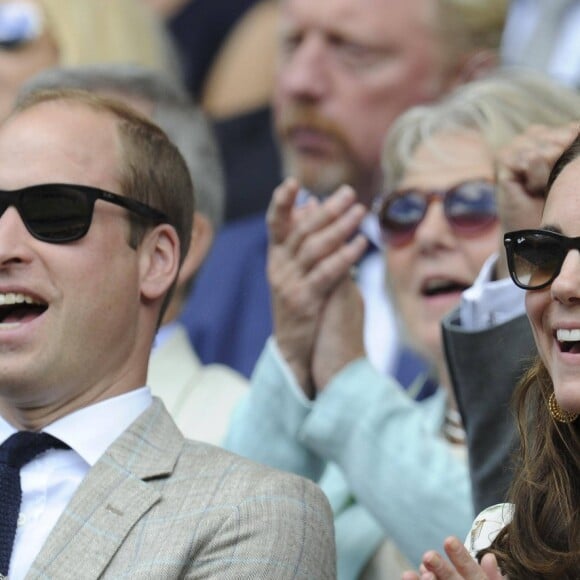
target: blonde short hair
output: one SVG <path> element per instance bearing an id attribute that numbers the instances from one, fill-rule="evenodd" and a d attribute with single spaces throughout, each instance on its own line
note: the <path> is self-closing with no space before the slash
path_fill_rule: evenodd
<path id="1" fill-rule="evenodd" d="M 177 75 L 178 64 L 175 52 L 168 35 L 159 20 L 141 0 L 36 0 L 43 9 L 47 30 L 56 44 L 59 54 L 59 64 L 63 66 L 95 64 L 100 63 L 132 63 L 163 71 L 171 71 Z"/>
<path id="2" fill-rule="evenodd" d="M 387 192 L 395 189 L 405 174 L 419 145 L 441 132 L 459 132 L 467 130 L 476 130 L 493 152 L 534 123 L 551 126 L 558 126 L 580 119 L 580 94 L 562 85 L 542 74 L 526 70 L 505 69 L 496 71 L 485 78 L 462 85 L 436 103 L 415 107 L 402 114 L 389 130 L 383 151 L 382 162 Z"/>

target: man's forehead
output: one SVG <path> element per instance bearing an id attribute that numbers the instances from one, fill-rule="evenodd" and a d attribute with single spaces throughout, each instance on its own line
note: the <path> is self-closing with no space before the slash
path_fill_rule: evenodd
<path id="1" fill-rule="evenodd" d="M 99 111 L 85 104 L 68 100 L 47 100 L 32 105 L 24 110 L 16 111 L 4 121 L 0 127 L 0 140 L 6 135 L 10 137 L 20 136 L 24 138 L 35 131 L 51 134 L 56 138 L 61 137 L 65 142 L 68 136 L 72 139 L 74 134 L 90 128 L 95 135 L 110 136 L 116 132 L 116 120 L 108 113 Z M 61 128 L 59 131 L 53 131 L 55 127 Z"/>
<path id="2" fill-rule="evenodd" d="M 286 0 L 282 3 L 281 20 L 282 29 L 294 26 L 305 25 L 315 25 L 330 31 L 335 29 L 347 31 L 360 29 L 370 33 L 383 34 L 387 32 L 394 34 L 421 28 L 433 22 L 436 7 L 438 0 L 318 0 L 314 3 L 310 0 Z M 401 25 L 406 30 L 400 31 Z"/>
<path id="3" fill-rule="evenodd" d="M 2 188 L 15 188 L 35 183 L 54 181 L 65 181 L 105 187 L 106 183 L 88 183 L 86 179 L 93 180 L 117 175 L 117 135 L 115 121 L 112 116 L 95 111 L 88 107 L 64 102 L 50 101 L 35 105 L 8 118 L 0 127 L 0 178 Z"/>

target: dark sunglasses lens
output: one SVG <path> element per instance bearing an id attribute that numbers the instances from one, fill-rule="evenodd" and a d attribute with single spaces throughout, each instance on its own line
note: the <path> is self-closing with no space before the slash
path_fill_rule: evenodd
<path id="1" fill-rule="evenodd" d="M 402 194 L 397 194 L 386 201 L 381 212 L 380 217 L 381 226 L 386 240 L 389 244 L 396 246 L 405 244 L 412 238 L 417 227 L 425 215 L 427 204 L 425 197 L 419 192 L 408 191 Z"/>
<path id="2" fill-rule="evenodd" d="M 565 256 L 565 251 L 561 246 L 558 240 L 542 233 L 530 233 L 525 235 L 519 235 L 512 243 L 512 264 L 513 274 L 520 285 L 530 289 L 537 288 L 549 282 L 558 272 Z"/>
<path id="3" fill-rule="evenodd" d="M 55 243 L 71 241 L 78 239 L 85 235 L 90 225 L 91 213 L 91 202 L 83 193 L 73 188 L 61 187 L 51 187 L 46 189 L 34 189 L 24 193 L 21 199 L 21 213 L 28 227 L 38 239 Z"/>
<path id="4" fill-rule="evenodd" d="M 464 183 L 450 191 L 445 200 L 445 211 L 450 221 L 458 230 L 467 232 L 480 230 L 494 223 L 497 218 L 497 211 L 495 197 L 495 188 L 493 183 L 474 181 Z"/>

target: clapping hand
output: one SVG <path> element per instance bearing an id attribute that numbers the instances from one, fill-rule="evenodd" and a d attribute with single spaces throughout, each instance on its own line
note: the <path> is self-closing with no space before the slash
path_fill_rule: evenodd
<path id="1" fill-rule="evenodd" d="M 312 198 L 300 207 L 295 206 L 300 185 L 293 179 L 286 179 L 275 191 L 267 215 L 267 220 L 270 238 L 268 256 L 268 278 L 271 285 L 274 326 L 274 331 L 279 349 L 307 396 L 313 399 L 316 393 L 312 372 L 312 356 L 321 318 L 331 295 L 341 281 L 348 277 L 350 269 L 360 259 L 366 247 L 366 240 L 356 233 L 360 224 L 366 213 L 366 208 L 356 201 L 356 194 L 349 186 L 343 186 L 322 202 Z"/>
<path id="2" fill-rule="evenodd" d="M 463 544 L 455 537 L 448 537 L 444 543 L 444 550 L 449 558 L 449 562 L 437 552 L 432 550 L 425 553 L 420 568 L 419 574 L 412 572 L 405 572 L 401 580 L 504 580 L 508 578 L 502 575 L 498 567 L 495 556 L 491 554 L 486 554 L 479 565 L 471 556 Z"/>
<path id="3" fill-rule="evenodd" d="M 549 173 L 555 161 L 578 134 L 578 122 L 554 128 L 535 124 L 516 137 L 498 152 L 495 159 L 496 169 L 498 213 L 501 225 L 501 233 L 522 229 L 535 228 L 539 227 L 544 201 L 544 192 Z M 508 277 L 507 263 L 502 251 L 497 271 L 497 278 Z M 503 238 L 500 242 L 500 247 L 503 247 Z"/>

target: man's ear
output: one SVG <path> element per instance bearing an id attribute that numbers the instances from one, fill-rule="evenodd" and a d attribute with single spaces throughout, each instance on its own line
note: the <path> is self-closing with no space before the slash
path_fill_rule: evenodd
<path id="1" fill-rule="evenodd" d="M 214 229 L 209 219 L 203 214 L 196 211 L 193 217 L 193 226 L 190 246 L 186 255 L 178 276 L 178 291 L 183 285 L 187 284 L 196 273 L 207 255 L 212 244 L 214 236 Z"/>
<path id="2" fill-rule="evenodd" d="M 151 301 L 156 300 L 165 295 L 178 275 L 180 244 L 176 230 L 168 224 L 160 224 L 150 231 L 146 233 L 138 249 L 140 256 L 141 293 L 144 299 Z"/>

